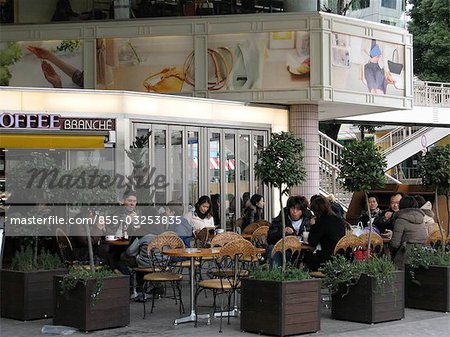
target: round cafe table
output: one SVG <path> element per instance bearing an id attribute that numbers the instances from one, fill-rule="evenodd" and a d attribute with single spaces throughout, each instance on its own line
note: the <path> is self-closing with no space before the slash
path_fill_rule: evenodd
<path id="1" fill-rule="evenodd" d="M 168 249 L 163 251 L 163 254 L 169 256 L 182 257 L 190 258 L 190 315 L 176 319 L 175 318 L 174 324 L 176 325 L 181 323 L 194 322 L 198 319 L 208 319 L 208 325 L 210 322 L 210 315 L 208 314 L 197 315 L 194 304 L 195 282 L 194 272 L 195 270 L 195 258 L 212 257 L 220 251 L 220 248 L 179 248 L 175 249 Z"/>

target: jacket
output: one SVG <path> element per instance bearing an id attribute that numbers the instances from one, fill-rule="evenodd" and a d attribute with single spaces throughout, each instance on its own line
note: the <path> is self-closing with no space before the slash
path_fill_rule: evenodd
<path id="1" fill-rule="evenodd" d="M 242 220 L 241 230 L 244 230 L 246 226 L 258 220 L 262 219 L 262 215 L 260 210 L 255 206 L 249 203 L 249 207 L 248 205 L 244 210 L 243 221 Z"/>
<path id="2" fill-rule="evenodd" d="M 418 208 L 407 208 L 399 210 L 396 214 L 392 238 L 390 243 L 390 247 L 395 250 L 399 248 L 403 243 L 414 243 L 423 244 L 427 236 L 427 231 L 424 220 L 425 215 L 424 211 Z"/>
<path id="3" fill-rule="evenodd" d="M 273 245 L 282 238 L 282 225 L 281 210 L 279 215 L 273 219 L 268 232 L 267 238 L 267 242 L 269 245 Z M 285 217 L 285 226 L 293 229 L 295 234 L 294 235 L 300 236 L 305 230 L 309 231 L 311 226 L 310 221 L 313 214 L 308 210 L 303 216 L 303 220 L 300 227 L 298 232 L 293 228 L 292 221 L 289 215 L 289 210 L 286 206 L 284 209 Z"/>
<path id="4" fill-rule="evenodd" d="M 435 214 L 432 210 L 432 206 L 431 202 L 427 201 L 420 209 L 422 209 L 424 213 L 424 219 L 425 225 L 427 228 L 428 235 L 429 234 L 437 230 L 439 230 L 439 226 L 437 225 L 435 220 L 434 218 Z"/>

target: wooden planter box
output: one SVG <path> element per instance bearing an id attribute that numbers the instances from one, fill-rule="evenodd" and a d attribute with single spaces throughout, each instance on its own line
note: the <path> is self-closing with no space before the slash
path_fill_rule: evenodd
<path id="1" fill-rule="evenodd" d="M 4 269 L 0 271 L 1 297 L 1 316 L 21 320 L 28 320 L 48 318 L 53 316 L 53 276 L 65 274 L 67 271 L 64 269 L 41 271 L 23 272 Z"/>
<path id="2" fill-rule="evenodd" d="M 450 267 L 446 267 L 432 266 L 428 269 L 414 269 L 414 281 L 409 274 L 410 269 L 408 265 L 406 266 L 405 285 L 405 307 L 446 312 L 450 312 Z"/>
<path id="3" fill-rule="evenodd" d="M 129 299 L 129 276 L 124 275 L 105 278 L 102 289 L 92 304 L 91 296 L 95 288 L 95 280 L 88 281 L 86 287 L 80 283 L 73 290 L 68 293 L 61 293 L 60 288 L 60 283 L 63 277 L 54 277 L 54 306 L 55 314 L 53 320 L 53 325 L 61 325 L 73 327 L 83 331 L 89 331 L 124 326 L 128 325 L 130 320 Z"/>
<path id="4" fill-rule="evenodd" d="M 241 330 L 245 331 L 273 335 L 282 336 L 312 332 L 320 331 L 320 280 L 315 279 L 299 281 L 275 281 L 257 280 L 249 278 L 242 279 L 241 290 Z"/>
<path id="5" fill-rule="evenodd" d="M 347 294 L 347 288 L 343 287 L 336 293 L 332 295 L 332 318 L 340 320 L 345 320 L 366 323 L 376 323 L 388 321 L 397 320 L 404 318 L 404 271 L 396 271 L 394 286 L 386 285 L 383 290 L 376 290 L 376 283 L 375 279 L 366 275 L 362 275 L 358 283 L 350 287 Z"/>

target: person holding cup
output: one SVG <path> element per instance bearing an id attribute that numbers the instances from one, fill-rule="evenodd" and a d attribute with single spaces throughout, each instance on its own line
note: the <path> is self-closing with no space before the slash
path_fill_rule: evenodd
<path id="1" fill-rule="evenodd" d="M 285 235 L 295 235 L 301 238 L 302 233 L 310 231 L 312 213 L 308 208 L 308 201 L 306 197 L 297 195 L 298 196 L 292 196 L 288 198 L 287 204 L 283 211 L 285 212 Z M 281 213 L 275 218 L 274 218 L 268 232 L 267 241 L 269 245 L 273 245 L 282 238 L 282 232 Z"/>

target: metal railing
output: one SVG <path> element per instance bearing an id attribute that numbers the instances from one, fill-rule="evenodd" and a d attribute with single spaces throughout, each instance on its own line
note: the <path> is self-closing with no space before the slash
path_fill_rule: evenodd
<path id="1" fill-rule="evenodd" d="M 343 181 L 339 177 L 340 170 L 338 166 L 338 161 L 341 151 L 344 146 L 335 141 L 321 132 L 319 132 L 320 155 L 319 162 L 319 172 L 320 184 L 319 188 L 321 193 L 325 195 L 332 193 L 334 194 L 338 202 L 346 209 L 347 209 L 351 201 L 353 193 L 348 191 L 344 188 Z M 401 184 L 401 182 L 395 178 L 385 173 L 387 183 L 394 183 Z"/>
<path id="2" fill-rule="evenodd" d="M 412 136 L 416 136 L 417 134 L 422 133 L 429 128 L 425 128 L 417 126 L 409 127 L 405 127 L 401 126 L 394 129 L 389 132 L 375 141 L 375 144 L 385 153 L 389 152 L 399 144 L 403 143 Z"/>
<path id="3" fill-rule="evenodd" d="M 450 107 L 450 83 L 432 82 L 414 81 L 414 104 L 420 106 L 429 106 L 446 107 Z"/>

